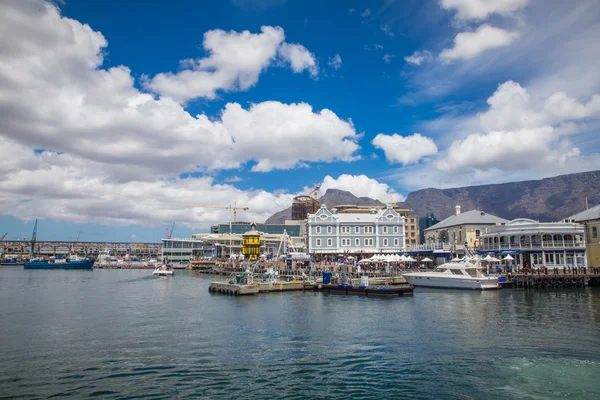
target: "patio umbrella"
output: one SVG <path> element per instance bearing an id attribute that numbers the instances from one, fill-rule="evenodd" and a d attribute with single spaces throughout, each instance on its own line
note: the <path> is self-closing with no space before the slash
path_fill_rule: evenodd
<path id="1" fill-rule="evenodd" d="M 403 255 L 399 256 L 399 261 L 403 262 L 407 260 L 406 259 L 407 257 Z"/>
<path id="2" fill-rule="evenodd" d="M 502 259 L 507 260 L 511 261 L 509 260 L 514 260 L 514 258 L 509 254 L 507 255 L 505 255 L 507 256 Z"/>
<path id="3" fill-rule="evenodd" d="M 485 261 L 492 262 L 499 262 L 502 261 L 498 259 L 494 257 L 493 257 L 488 254 L 484 259 Z"/>
<path id="4" fill-rule="evenodd" d="M 391 257 L 393 257 L 393 261 L 396 262 L 397 262 L 401 261 L 401 257 L 399 255 L 395 254 Z"/>
<path id="5" fill-rule="evenodd" d="M 412 262 L 417 261 L 415 259 L 410 256 L 406 258 L 405 261 L 410 262 Z"/>
<path id="6" fill-rule="evenodd" d="M 423 262 L 432 262 L 432 260 L 430 258 L 426 257 L 421 260 Z"/>

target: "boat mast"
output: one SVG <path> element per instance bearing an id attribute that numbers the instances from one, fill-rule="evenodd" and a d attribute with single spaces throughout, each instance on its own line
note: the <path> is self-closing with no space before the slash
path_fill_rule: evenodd
<path id="1" fill-rule="evenodd" d="M 31 240 L 30 257 L 35 257 L 35 251 L 34 247 L 37 239 L 37 229 L 38 219 L 36 219 L 34 226 L 33 232 Z"/>

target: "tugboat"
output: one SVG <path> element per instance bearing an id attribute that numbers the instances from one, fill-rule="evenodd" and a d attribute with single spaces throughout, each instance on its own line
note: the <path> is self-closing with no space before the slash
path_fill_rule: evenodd
<path id="1" fill-rule="evenodd" d="M 162 266 L 157 266 L 154 270 L 152 275 L 155 276 L 171 276 L 175 275 L 173 270 L 170 266 L 166 265 L 160 265 Z"/>
<path id="2" fill-rule="evenodd" d="M 76 254 L 72 254 L 66 259 L 52 259 L 48 260 L 40 259 L 35 259 L 24 263 L 24 269 L 35 269 L 54 270 L 58 269 L 75 270 L 92 270 L 95 261 L 83 258 Z"/>

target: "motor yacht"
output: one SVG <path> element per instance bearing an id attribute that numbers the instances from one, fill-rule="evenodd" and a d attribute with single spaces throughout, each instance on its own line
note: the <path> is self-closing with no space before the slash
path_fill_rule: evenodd
<path id="1" fill-rule="evenodd" d="M 499 289 L 498 278 L 484 275 L 480 270 L 479 266 L 467 259 L 459 261 L 453 261 L 440 265 L 432 271 L 424 272 L 416 272 L 403 274 L 404 278 L 412 285 L 416 287 L 449 288 L 456 289 L 488 290 L 491 289 Z"/>
<path id="2" fill-rule="evenodd" d="M 170 266 L 160 265 L 154 269 L 152 276 L 171 276 L 175 275 L 173 270 Z"/>

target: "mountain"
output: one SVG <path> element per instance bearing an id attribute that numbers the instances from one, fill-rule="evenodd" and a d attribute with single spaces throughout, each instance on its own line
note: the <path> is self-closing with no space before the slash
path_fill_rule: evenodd
<path id="1" fill-rule="evenodd" d="M 409 193 L 405 202 L 397 203 L 400 207 L 412 209 L 414 215 L 421 216 L 433 212 L 437 218 L 441 220 L 454 214 L 455 206 L 460 204 L 462 211 L 477 209 L 509 220 L 521 217 L 544 221 L 557 221 L 584 210 L 586 196 L 590 206 L 600 204 L 600 170 L 580 173 L 564 175 L 537 180 L 446 189 L 427 188 Z M 334 189 L 330 189 L 320 198 L 321 204 L 326 204 L 328 208 L 342 204 L 369 205 L 384 205 L 380 202 L 366 197 L 359 198 L 346 191 Z M 287 219 L 291 219 L 291 207 L 272 215 L 265 223 L 282 223 Z"/>
<path id="2" fill-rule="evenodd" d="M 557 221 L 574 214 L 584 209 L 586 196 L 590 206 L 600 204 L 600 171 L 588 172 L 564 175 L 538 180 L 447 189 L 437 189 L 431 188 L 419 190 L 409 193 L 405 202 L 398 205 L 412 209 L 415 215 L 422 216 L 429 212 L 433 212 L 436 217 L 441 220 L 454 214 L 456 205 L 460 205 L 463 211 L 477 209 L 509 220 L 521 217 L 544 221 Z"/>
<path id="3" fill-rule="evenodd" d="M 381 206 L 385 203 L 366 197 L 356 197 L 351 192 L 337 189 L 328 189 L 323 196 L 319 198 L 320 204 L 324 204 L 330 209 L 335 206 L 345 204 L 364 206 Z M 286 219 L 290 221 L 292 213 L 290 207 L 274 214 L 265 221 L 266 224 L 283 224 Z"/>

